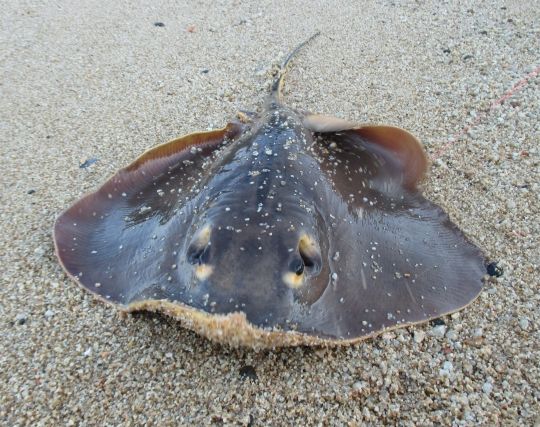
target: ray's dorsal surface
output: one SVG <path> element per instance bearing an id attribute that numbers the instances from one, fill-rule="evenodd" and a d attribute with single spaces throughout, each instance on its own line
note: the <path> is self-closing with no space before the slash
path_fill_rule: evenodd
<path id="1" fill-rule="evenodd" d="M 182 320 L 184 325 L 210 338 L 233 345 L 265 347 L 305 344 L 333 345 L 356 342 L 386 330 L 428 320 L 465 307 L 481 290 L 485 266 L 483 255 L 450 220 L 442 209 L 424 198 L 416 187 L 428 167 L 424 151 L 414 135 L 392 126 L 358 125 L 337 118 L 299 113 L 285 106 L 281 100 L 281 86 L 291 55 L 285 60 L 262 115 L 247 123 L 233 122 L 220 130 L 191 134 L 150 150 L 109 179 L 100 189 L 82 198 L 57 218 L 54 231 L 56 251 L 64 270 L 88 291 L 126 311 L 145 310 L 161 311 Z"/>

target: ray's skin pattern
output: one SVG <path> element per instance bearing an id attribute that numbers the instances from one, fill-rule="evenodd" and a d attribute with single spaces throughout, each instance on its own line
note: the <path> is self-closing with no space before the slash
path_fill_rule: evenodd
<path id="1" fill-rule="evenodd" d="M 220 130 L 189 135 L 154 148 L 109 179 L 99 190 L 82 198 L 58 218 L 54 234 L 57 254 L 65 270 L 88 290 L 125 310 L 148 309 L 162 311 L 184 320 L 185 325 L 213 339 L 239 345 L 266 346 L 302 344 L 334 344 L 354 342 L 392 328 L 424 321 L 465 307 L 480 291 L 485 270 L 483 254 L 453 225 L 442 209 L 425 199 L 415 187 L 428 166 L 422 148 L 414 137 L 401 129 L 382 126 L 358 126 L 327 117 L 300 114 L 283 105 L 278 97 L 281 76 L 263 114 L 248 123 L 233 122 Z"/>

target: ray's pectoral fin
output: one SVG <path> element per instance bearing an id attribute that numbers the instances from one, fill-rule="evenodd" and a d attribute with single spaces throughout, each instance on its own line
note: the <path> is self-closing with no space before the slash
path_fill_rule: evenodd
<path id="1" fill-rule="evenodd" d="M 403 183 L 408 188 L 414 188 L 419 181 L 423 178 L 427 170 L 428 165 L 428 161 L 424 151 L 420 143 L 417 138 L 407 131 L 397 127 L 389 126 L 368 125 L 349 131 L 356 136 L 370 143 L 378 145 L 391 153 L 398 160 L 403 176 Z"/>
<path id="2" fill-rule="evenodd" d="M 401 174 L 401 180 L 404 186 L 411 189 L 424 177 L 428 166 L 428 161 L 424 151 L 418 139 L 406 130 L 397 127 L 384 125 L 364 125 L 355 123 L 342 119 L 330 116 L 312 114 L 304 117 L 304 124 L 310 129 L 320 134 L 322 141 L 335 142 L 338 147 L 357 144 L 366 148 L 373 147 L 382 150 L 380 155 L 393 162 L 394 168 L 398 168 Z"/>
<path id="3" fill-rule="evenodd" d="M 424 174 L 427 164 L 423 150 L 416 138 L 401 129 L 385 126 L 364 126 L 319 134 L 319 143 L 313 146 L 326 181 L 332 188 L 325 193 L 330 218 L 334 218 L 332 227 L 327 230 L 332 253 L 339 252 L 339 259 L 331 261 L 331 268 L 337 277 L 336 283 L 315 304 L 313 313 L 326 313 L 314 327 L 329 335 L 342 338 L 359 339 L 373 335 L 385 329 L 421 322 L 458 310 L 472 301 L 480 292 L 485 271 L 485 260 L 482 253 L 450 220 L 447 214 L 437 205 L 424 198 L 416 187 L 416 183 Z"/>
<path id="4" fill-rule="evenodd" d="M 150 149 L 125 168 L 121 169 L 96 191 L 85 196 L 58 217 L 54 229 L 54 239 L 57 254 L 66 272 L 91 292 L 108 301 L 125 306 L 137 300 L 160 299 L 178 300 L 183 289 L 183 272 L 177 268 L 178 258 L 188 224 L 186 220 L 197 206 L 199 198 L 205 195 L 203 169 L 223 145 L 237 137 L 242 129 L 242 124 L 231 123 L 222 129 L 191 134 Z"/>
<path id="5" fill-rule="evenodd" d="M 320 133 L 335 132 L 357 128 L 359 125 L 356 123 L 347 120 L 332 116 L 317 114 L 308 114 L 304 116 L 303 125 L 315 132 Z"/>
<path id="6" fill-rule="evenodd" d="M 334 289 L 327 292 L 317 303 L 329 313 L 340 313 L 339 317 L 317 325 L 326 333 L 345 338 L 359 338 L 371 336 L 387 329 L 422 322 L 454 312 L 468 305 L 481 292 L 485 271 L 485 260 L 482 253 L 449 219 L 448 215 L 439 207 L 417 194 L 405 193 L 400 201 L 387 199 L 381 195 L 375 208 L 365 211 L 362 217 L 351 215 L 343 201 L 335 201 L 341 210 L 333 213 L 345 219 L 332 230 L 331 242 L 341 257 L 331 265 L 338 277 Z"/>

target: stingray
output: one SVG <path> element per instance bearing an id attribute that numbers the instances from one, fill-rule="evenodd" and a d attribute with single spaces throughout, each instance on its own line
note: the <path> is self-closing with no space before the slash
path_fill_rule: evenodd
<path id="1" fill-rule="evenodd" d="M 418 187 L 429 164 L 420 142 L 409 132 L 394 126 L 356 124 L 342 119 L 297 111 L 284 105 L 282 94 L 283 79 L 292 58 L 306 41 L 289 54 L 278 71 L 261 114 L 242 114 L 219 130 L 192 133 L 150 149 L 114 175 L 96 191 L 84 196 L 59 216 L 54 227 L 55 252 L 67 274 L 88 291 L 125 312 L 152 311 L 164 313 L 180 320 L 182 325 L 210 339 L 236 346 L 266 347 L 351 344 L 391 329 L 424 322 L 464 308 L 480 293 L 486 264 L 481 250 L 464 235 L 440 207 L 423 197 Z"/>

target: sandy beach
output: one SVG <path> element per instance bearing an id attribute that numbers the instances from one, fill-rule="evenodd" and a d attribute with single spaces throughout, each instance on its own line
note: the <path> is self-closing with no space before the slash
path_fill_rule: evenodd
<path id="1" fill-rule="evenodd" d="M 98 425 L 532 425 L 540 425 L 540 237 L 540 2 L 478 2 L 325 1 L 157 1 L 144 5 L 96 0 L 85 2 L 4 2 L 0 19 L 0 170 L 1 196 L 0 277 L 0 424 L 7 426 Z M 54 254 L 52 227 L 56 217 L 82 195 L 97 188 L 106 178 L 152 146 L 193 131 L 220 128 L 240 110 L 254 111 L 261 107 L 272 80 L 272 70 L 292 48 L 318 30 L 322 33 L 295 60 L 285 87 L 285 99 L 293 107 L 361 122 L 385 123 L 405 128 L 421 139 L 432 162 L 423 190 L 427 197 L 444 208 L 459 227 L 503 270 L 503 276 L 490 278 L 478 299 L 464 310 L 431 323 L 392 331 L 354 346 L 330 349 L 304 347 L 257 352 L 220 346 L 182 328 L 177 321 L 150 313 L 121 317 L 114 308 L 95 299 L 66 277 Z"/>

